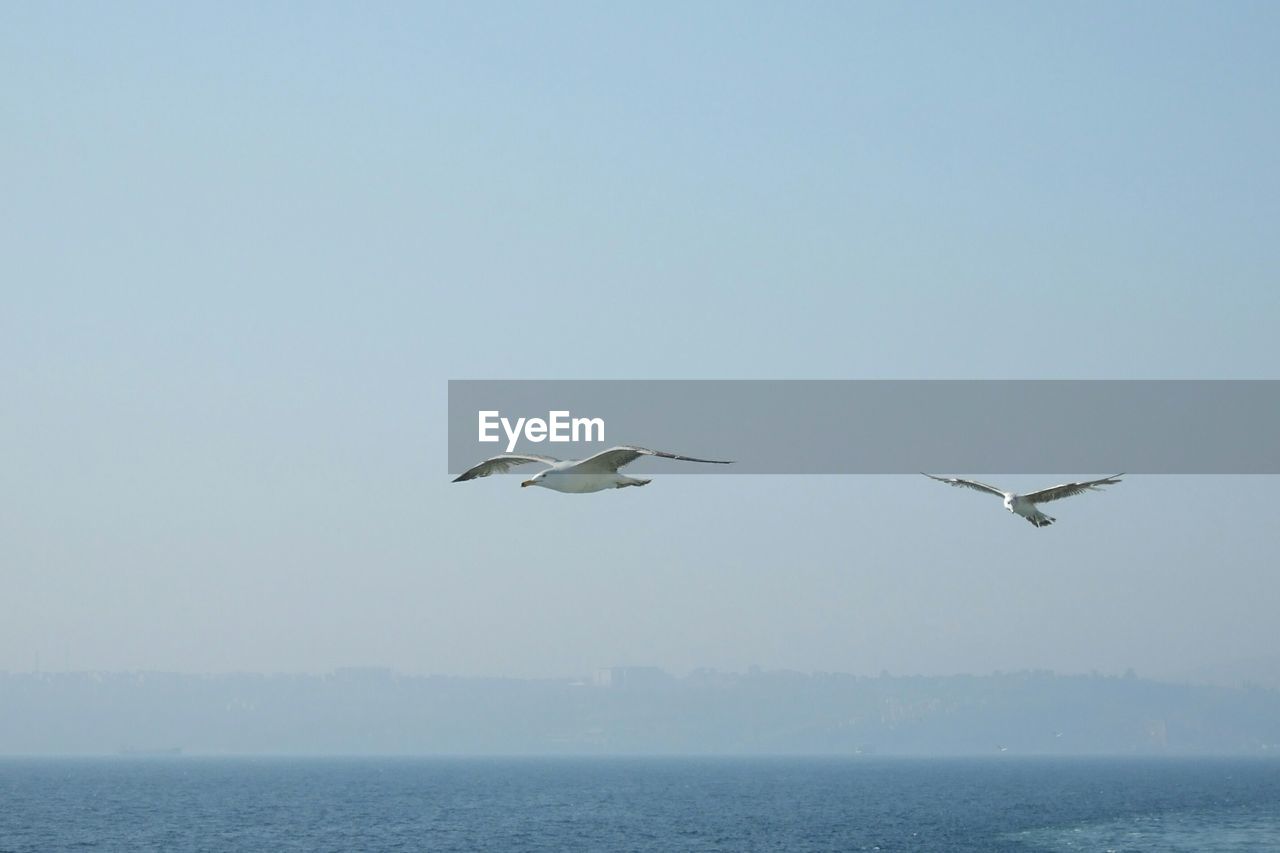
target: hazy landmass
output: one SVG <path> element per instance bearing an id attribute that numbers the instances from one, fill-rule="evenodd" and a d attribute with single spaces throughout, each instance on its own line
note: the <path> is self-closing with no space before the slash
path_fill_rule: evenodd
<path id="1" fill-rule="evenodd" d="M 1169 672 L 1162 680 L 1184 683 L 1234 687 L 1261 687 L 1280 691 L 1280 656 L 1264 656 L 1244 659 L 1228 660 Z"/>
<path id="2" fill-rule="evenodd" d="M 701 670 L 678 678 L 651 667 L 618 667 L 576 679 L 533 680 L 403 676 L 382 668 L 342 669 L 326 675 L 198 675 L 163 673 L 0 673 L 0 754 L 457 754 L 798 754 L 865 755 L 1054 754 L 1280 754 L 1280 691 L 1260 686 L 1222 687 L 1157 682 L 1135 676 L 1061 675 L 1039 671 L 978 676 L 902 677 L 780 671 L 735 673 Z"/>

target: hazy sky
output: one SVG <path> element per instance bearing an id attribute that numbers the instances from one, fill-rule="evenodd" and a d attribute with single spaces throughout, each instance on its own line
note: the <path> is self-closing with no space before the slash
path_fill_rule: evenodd
<path id="1" fill-rule="evenodd" d="M 1277 540 L 1272 478 L 1134 477 L 1112 491 L 1054 505 L 1059 525 L 1038 531 L 985 497 L 912 477 L 683 477 L 664 473 L 650 487 L 582 497 L 519 488 L 508 478 L 452 486 L 445 471 L 445 392 L 449 378 L 1276 378 L 1280 215 L 1280 6 L 1243 3 L 671 4 L 620 11 L 609 4 L 6 4 L 0 7 L 0 447 L 0 670 L 50 669 L 311 670 L 371 663 L 420 674 L 574 675 L 612 664 L 946 673 L 1029 667 L 1157 673 L 1272 652 L 1280 639 Z M 1054 483 L 1053 474 L 1002 480 L 1013 487 Z"/>

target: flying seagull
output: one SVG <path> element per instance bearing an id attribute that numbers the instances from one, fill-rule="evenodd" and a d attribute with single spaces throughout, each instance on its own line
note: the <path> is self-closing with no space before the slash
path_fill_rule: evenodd
<path id="1" fill-rule="evenodd" d="M 504 454 L 487 459 L 464 472 L 452 482 L 459 482 L 509 471 L 512 467 L 535 462 L 550 466 L 521 483 L 521 487 L 538 486 L 566 493 L 585 493 L 630 486 L 643 486 L 649 483 L 649 479 L 632 478 L 620 473 L 619 469 L 642 456 L 651 456 L 676 460 L 716 464 L 732 464 L 727 461 L 703 459 L 632 446 L 620 446 L 603 451 L 583 460 L 560 460 L 547 456 L 527 454 Z"/>
<path id="2" fill-rule="evenodd" d="M 1088 481 L 1066 483 L 1026 494 L 1015 494 L 974 480 L 940 477 L 924 474 L 932 479 L 959 487 L 965 487 L 1002 497 L 1006 509 L 1025 518 L 1036 527 L 1048 526 L 1057 520 L 1039 511 L 1037 504 L 1077 495 L 1089 491 L 1097 491 L 1100 486 L 1119 484 L 1122 473 L 1111 477 Z"/>

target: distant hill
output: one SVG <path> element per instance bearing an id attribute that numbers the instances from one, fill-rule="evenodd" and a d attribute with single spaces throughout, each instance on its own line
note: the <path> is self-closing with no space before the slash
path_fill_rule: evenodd
<path id="1" fill-rule="evenodd" d="M 652 667 L 617 667 L 576 679 L 531 680 L 401 676 L 383 668 L 348 669 L 325 675 L 193 675 L 161 673 L 0 674 L 0 754 L 115 754 L 128 749 L 160 749 L 183 754 L 768 754 L 883 755 L 1280 754 L 1280 691 L 1259 687 L 1221 687 L 1158 682 L 1134 676 L 1060 675 L 1042 671 L 942 677 L 863 677 L 826 673 L 777 672 L 723 673 L 703 669 L 680 679 Z"/>
<path id="2" fill-rule="evenodd" d="M 1229 687 L 1260 687 L 1280 691 L 1280 656 L 1271 656 L 1226 661 L 1175 671 L 1162 676 L 1162 680 L 1180 683 Z"/>

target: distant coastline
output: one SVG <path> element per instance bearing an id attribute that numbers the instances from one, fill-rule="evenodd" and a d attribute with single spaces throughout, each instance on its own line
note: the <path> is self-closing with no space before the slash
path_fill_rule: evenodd
<path id="1" fill-rule="evenodd" d="M 328 674 L 0 673 L 0 755 L 481 755 L 809 755 L 856 756 L 1181 755 L 1280 756 L 1280 691 L 1262 686 L 1223 687 L 1169 683 L 1125 675 L 1060 675 L 1046 671 L 927 677 L 752 670 L 746 673 L 699 670 L 679 678 L 654 667 L 610 667 L 576 679 L 517 679 L 408 676 L 372 667 L 343 669 Z"/>
<path id="2" fill-rule="evenodd" d="M 134 747 L 121 747 L 117 754 L 121 756 L 138 757 L 167 757 L 178 756 L 182 754 L 182 748 L 174 746 L 172 747 L 144 748 Z"/>

